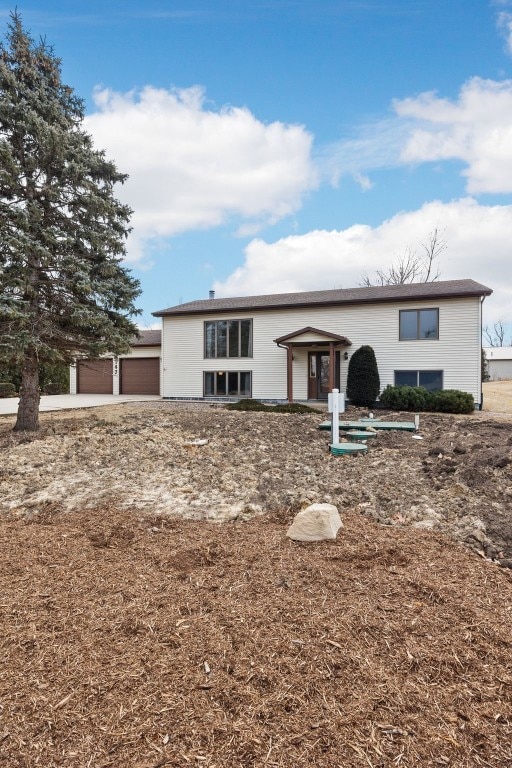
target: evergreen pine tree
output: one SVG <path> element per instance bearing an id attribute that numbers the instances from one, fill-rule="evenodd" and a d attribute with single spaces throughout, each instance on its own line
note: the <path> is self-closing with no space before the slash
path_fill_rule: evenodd
<path id="1" fill-rule="evenodd" d="M 370 407 L 375 403 L 380 391 L 380 380 L 377 363 L 374 351 L 372 347 L 368 345 L 364 345 L 357 349 L 351 357 L 349 362 L 347 384 L 347 396 L 353 405 L 365 407 Z"/>
<path id="2" fill-rule="evenodd" d="M 94 357 L 108 352 L 118 354 L 128 350 L 128 340 L 137 331 L 131 317 L 138 313 L 133 303 L 140 292 L 139 284 L 120 263 L 124 254 L 131 210 L 113 197 L 114 186 L 126 179 L 100 151 L 95 150 L 90 136 L 83 129 L 84 105 L 71 88 L 62 83 L 60 62 L 45 42 L 35 43 L 24 30 L 19 14 L 13 13 L 4 42 L 0 46 L 0 363 L 21 364 L 20 402 L 15 430 L 37 430 L 39 414 L 39 366 L 44 363 L 71 362 L 76 353 Z"/>

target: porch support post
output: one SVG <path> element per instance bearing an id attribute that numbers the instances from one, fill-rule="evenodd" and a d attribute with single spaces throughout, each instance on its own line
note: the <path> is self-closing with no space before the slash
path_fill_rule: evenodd
<path id="1" fill-rule="evenodd" d="M 329 348 L 329 390 L 331 393 L 335 386 L 335 358 L 336 360 L 334 343 L 330 341 Z"/>
<path id="2" fill-rule="evenodd" d="M 292 366 L 293 356 L 292 347 L 288 345 L 287 350 L 287 398 L 289 403 L 293 403 L 293 364 Z"/>

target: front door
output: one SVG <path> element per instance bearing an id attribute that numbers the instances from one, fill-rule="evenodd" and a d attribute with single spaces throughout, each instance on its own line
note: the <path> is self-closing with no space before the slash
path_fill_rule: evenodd
<path id="1" fill-rule="evenodd" d="M 329 392 L 330 353 L 319 352 L 310 352 L 308 363 L 308 399 L 319 400 L 326 400 Z M 340 378 L 340 352 L 335 352 L 335 387 L 339 388 Z"/>

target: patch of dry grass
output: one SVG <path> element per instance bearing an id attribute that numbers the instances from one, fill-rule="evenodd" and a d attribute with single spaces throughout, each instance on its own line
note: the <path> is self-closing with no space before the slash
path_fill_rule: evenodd
<path id="1" fill-rule="evenodd" d="M 496 413 L 500 413 L 512 415 L 512 379 L 505 381 L 496 381 L 483 383 L 483 410 Z"/>

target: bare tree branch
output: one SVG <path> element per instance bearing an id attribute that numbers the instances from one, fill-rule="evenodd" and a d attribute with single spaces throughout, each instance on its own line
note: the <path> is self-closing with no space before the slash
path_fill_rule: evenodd
<path id="1" fill-rule="evenodd" d="M 491 347 L 500 347 L 507 346 L 505 342 L 506 326 L 502 319 L 498 319 L 490 329 L 488 325 L 483 327 L 484 340 L 487 341 L 487 345 Z"/>
<path id="2" fill-rule="evenodd" d="M 420 255 L 409 246 L 399 258 L 396 263 L 391 265 L 387 270 L 376 270 L 376 277 L 372 280 L 368 274 L 364 275 L 360 284 L 363 287 L 370 287 L 376 285 L 398 285 L 416 282 L 433 282 L 439 279 L 440 271 L 436 262 L 440 255 L 446 248 L 446 242 L 441 239 L 439 230 L 437 227 L 429 234 L 427 242 L 421 245 L 424 254 Z"/>
<path id="3" fill-rule="evenodd" d="M 424 252 L 423 263 L 424 274 L 422 282 L 433 282 L 439 279 L 440 275 L 439 267 L 436 261 L 447 246 L 446 242 L 440 238 L 439 229 L 436 227 L 429 235 L 428 242 L 421 245 Z"/>

